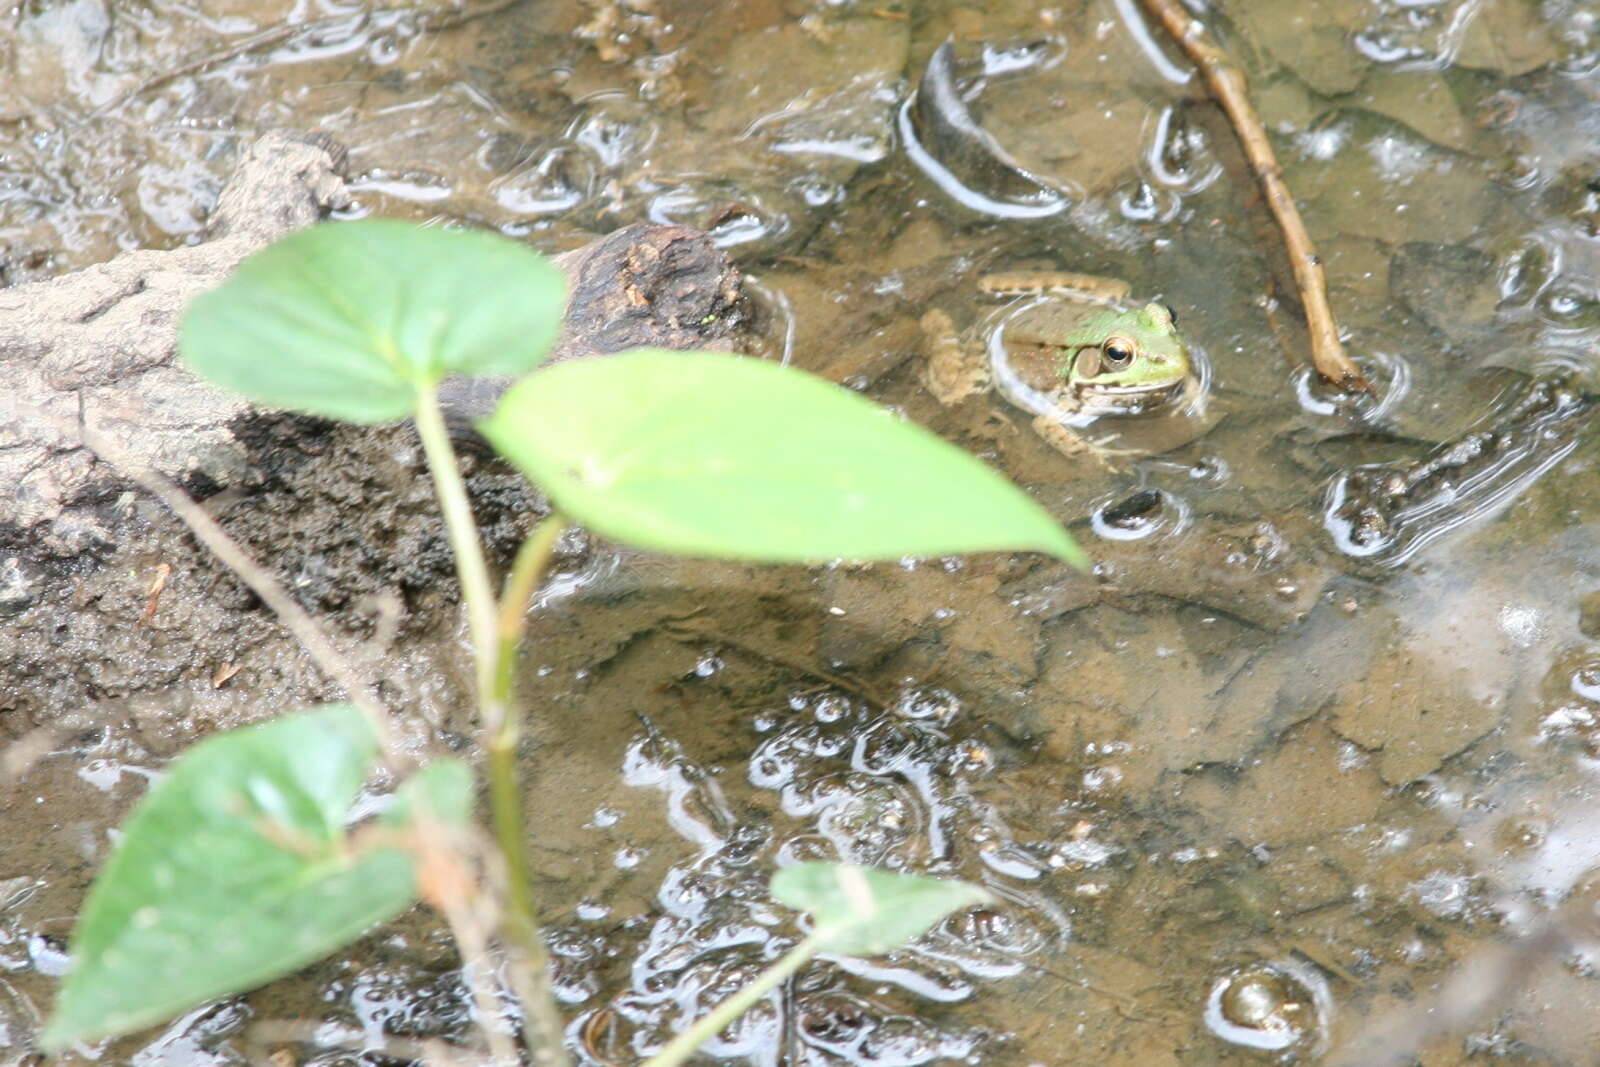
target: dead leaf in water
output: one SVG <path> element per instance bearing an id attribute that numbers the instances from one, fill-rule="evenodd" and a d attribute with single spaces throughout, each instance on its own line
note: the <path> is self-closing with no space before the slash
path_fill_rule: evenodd
<path id="1" fill-rule="evenodd" d="M 1339 829 L 1369 821 L 1385 798 L 1386 785 L 1370 767 L 1351 762 L 1339 737 L 1324 726 L 1314 723 L 1290 732 L 1276 748 L 1251 762 L 1241 778 L 1231 783 L 1214 774 L 1199 778 L 1184 787 L 1184 799 L 1200 805 L 1217 833 L 1227 835 L 1249 847 L 1265 845 L 1272 849 L 1295 841 L 1316 841 Z"/>
<path id="2" fill-rule="evenodd" d="M 1320 93 L 1328 95 L 1347 93 L 1361 84 L 1370 63 L 1349 44 L 1351 35 L 1365 26 L 1368 17 L 1363 4 L 1316 0 L 1290 10 L 1262 4 L 1239 5 L 1229 12 L 1249 41 L 1267 52 Z"/>
<path id="3" fill-rule="evenodd" d="M 1440 672 L 1427 660 L 1402 647 L 1384 651 L 1374 661 L 1366 676 L 1342 689 L 1333 708 L 1333 723 L 1339 734 L 1365 749 L 1377 751 L 1376 766 L 1385 781 L 1398 786 L 1433 772 L 1446 760 L 1470 747 L 1500 723 L 1501 709 L 1470 695 L 1457 678 Z"/>
<path id="4" fill-rule="evenodd" d="M 1516 77 L 1555 62 L 1559 57 L 1559 50 L 1537 0 L 1497 0 L 1477 7 L 1463 33 L 1456 57 L 1456 66 L 1496 71 L 1507 77 Z"/>

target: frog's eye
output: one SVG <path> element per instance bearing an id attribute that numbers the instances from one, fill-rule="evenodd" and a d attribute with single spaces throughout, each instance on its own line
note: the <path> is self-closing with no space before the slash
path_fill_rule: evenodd
<path id="1" fill-rule="evenodd" d="M 1112 337 L 1104 343 L 1101 350 L 1103 359 L 1108 368 L 1115 370 L 1124 369 L 1132 363 L 1136 353 L 1136 347 L 1132 341 L 1119 337 Z"/>

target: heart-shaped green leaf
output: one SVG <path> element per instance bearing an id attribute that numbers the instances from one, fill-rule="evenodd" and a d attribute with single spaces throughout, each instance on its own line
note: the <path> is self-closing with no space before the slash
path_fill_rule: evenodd
<path id="1" fill-rule="evenodd" d="M 125 822 L 122 839 L 91 889 L 71 945 L 73 963 L 42 1041 L 47 1048 L 143 1028 L 218 996 L 249 989 L 325 955 L 409 906 L 416 894 L 412 856 L 395 846 L 352 847 L 344 825 L 376 751 L 372 731 L 359 711 L 341 704 L 221 734 L 197 745 L 175 761 Z M 470 771 L 457 761 L 440 761 L 407 781 L 387 822 L 401 825 L 420 796 L 434 819 L 459 825 L 472 805 Z"/>
<path id="2" fill-rule="evenodd" d="M 785 562 L 814 562 L 840 558 L 876 560 L 1006 549 L 1046 551 L 1082 566 L 1084 554 L 1043 508 L 974 457 L 858 396 L 812 375 L 764 361 L 719 354 L 642 350 L 549 368 L 516 385 L 481 429 L 496 448 L 550 495 L 559 509 L 600 534 L 642 548 L 689 555 Z"/>
<path id="3" fill-rule="evenodd" d="M 294 233 L 245 260 L 223 286 L 192 301 L 179 338 L 181 355 L 197 374 L 262 404 L 359 422 L 380 422 L 408 415 L 415 404 L 417 384 L 431 385 L 448 375 L 520 375 L 538 364 L 553 343 L 561 323 L 566 284 L 559 270 L 534 252 L 510 240 L 484 232 L 424 228 L 388 219 L 324 224 Z"/>
<path id="4" fill-rule="evenodd" d="M 847 864 L 810 862 L 782 869 L 772 879 L 771 892 L 783 904 L 812 914 L 820 951 L 831 951 L 851 955 L 878 955 L 915 940 L 951 912 L 993 899 L 986 890 L 965 882 L 898 873 Z"/>

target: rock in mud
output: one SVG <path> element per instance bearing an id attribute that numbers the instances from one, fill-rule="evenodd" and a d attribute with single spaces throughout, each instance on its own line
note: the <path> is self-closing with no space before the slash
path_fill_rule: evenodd
<path id="1" fill-rule="evenodd" d="M 179 319 L 190 298 L 217 285 L 243 258 L 281 236 L 312 223 L 349 201 L 341 169 L 344 151 L 331 143 L 271 132 L 252 145 L 220 197 L 211 221 L 212 241 L 168 251 L 135 251 L 82 271 L 0 293 L 0 372 L 8 386 L 0 397 L 0 484 L 16 487 L 0 504 L 0 530 L 33 531 L 46 552 L 66 557 L 112 539 L 113 520 L 101 507 L 118 481 L 107 468 L 52 427 L 28 415 L 26 405 L 53 416 L 92 422 L 113 444 L 147 466 L 180 482 L 221 487 L 239 482 L 245 472 L 245 454 L 229 424 L 249 412 L 247 403 L 194 379 L 173 362 Z"/>

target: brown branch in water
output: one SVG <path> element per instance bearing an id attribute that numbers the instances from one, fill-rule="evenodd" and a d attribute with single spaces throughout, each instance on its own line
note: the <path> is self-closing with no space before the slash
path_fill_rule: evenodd
<path id="1" fill-rule="evenodd" d="M 1486 948 L 1459 967 L 1434 990 L 1378 1019 L 1363 1022 L 1359 1032 L 1325 1059 L 1333 1067 L 1397 1067 L 1419 1061 L 1418 1054 L 1429 1041 L 1466 1028 L 1504 1008 L 1513 996 L 1527 987 L 1537 969 L 1558 959 L 1576 947 L 1591 944 L 1600 933 L 1600 868 L 1592 868 L 1577 879 L 1563 903 L 1552 915 L 1519 940 Z"/>
<path id="2" fill-rule="evenodd" d="M 1344 350 L 1328 299 L 1321 261 L 1309 237 L 1258 115 L 1251 104 L 1245 76 L 1213 40 L 1204 25 L 1182 8 L 1177 0 L 1141 0 L 1147 11 L 1156 18 L 1197 67 L 1212 94 L 1227 115 L 1261 185 L 1284 240 L 1307 319 L 1313 365 L 1323 378 L 1349 392 L 1373 392 L 1371 384 Z"/>

